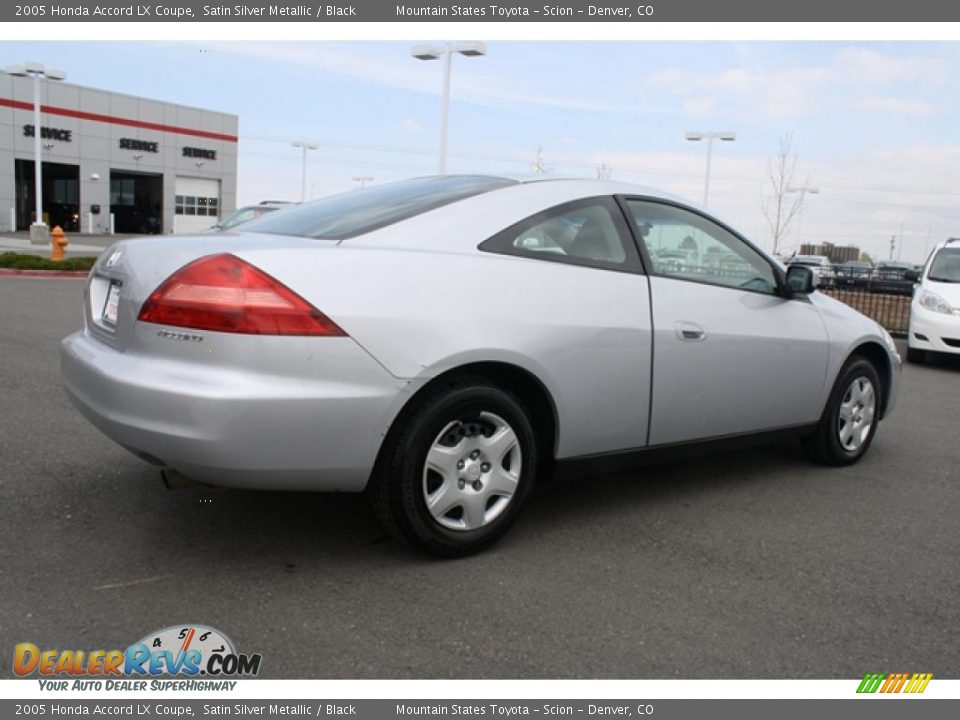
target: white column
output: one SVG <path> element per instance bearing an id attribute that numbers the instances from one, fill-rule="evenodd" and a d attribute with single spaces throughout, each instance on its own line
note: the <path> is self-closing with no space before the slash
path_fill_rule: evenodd
<path id="1" fill-rule="evenodd" d="M 444 53 L 444 69 L 442 99 L 442 109 L 440 139 L 438 171 L 439 175 L 445 175 L 447 166 L 447 148 L 449 121 L 450 89 L 451 83 L 451 67 L 453 51 L 450 47 L 447 47 Z"/>
<path id="2" fill-rule="evenodd" d="M 42 152 L 40 98 L 40 73 L 33 73 L 34 97 L 34 142 L 35 164 L 35 224 L 43 224 L 42 211 Z"/>

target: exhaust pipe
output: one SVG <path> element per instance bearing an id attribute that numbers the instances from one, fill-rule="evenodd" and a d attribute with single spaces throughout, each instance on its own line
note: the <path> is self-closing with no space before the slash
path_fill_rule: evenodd
<path id="1" fill-rule="evenodd" d="M 163 468 L 160 472 L 162 481 L 167 490 L 177 490 L 187 488 L 199 483 L 183 475 L 177 471 L 171 468 Z"/>

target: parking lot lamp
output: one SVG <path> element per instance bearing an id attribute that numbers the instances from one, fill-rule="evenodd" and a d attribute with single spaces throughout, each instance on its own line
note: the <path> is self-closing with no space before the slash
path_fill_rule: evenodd
<path id="1" fill-rule="evenodd" d="M 21 66 L 11 66 L 4 69 L 7 74 L 20 77 L 33 76 L 34 110 L 34 124 L 35 198 L 35 217 L 30 229 L 30 238 L 32 243 L 45 244 L 49 242 L 49 229 L 43 221 L 42 212 L 42 147 L 40 85 L 41 78 L 60 82 L 66 78 L 66 73 L 60 70 L 46 69 L 43 64 L 35 62 L 28 62 Z"/>
<path id="2" fill-rule="evenodd" d="M 292 141 L 291 146 L 303 149 L 302 150 L 302 171 L 301 194 L 301 202 L 306 202 L 306 179 L 307 157 L 307 150 L 317 150 L 319 146 L 316 144 L 309 143 L 302 141 Z"/>
<path id="3" fill-rule="evenodd" d="M 712 153 L 712 145 L 715 138 L 724 141 L 731 142 L 736 140 L 736 133 L 732 131 L 689 131 L 684 134 L 687 141 L 695 141 L 707 140 L 707 150 L 703 204 L 704 208 L 708 206 Z"/>
<path id="4" fill-rule="evenodd" d="M 452 55 L 458 53 L 466 57 L 478 57 L 486 55 L 486 43 L 471 40 L 440 45 L 416 45 L 411 50 L 412 56 L 420 60 L 428 61 L 443 58 L 444 64 L 441 109 L 441 124 L 438 159 L 438 174 L 442 175 L 446 174 L 451 74 Z"/>

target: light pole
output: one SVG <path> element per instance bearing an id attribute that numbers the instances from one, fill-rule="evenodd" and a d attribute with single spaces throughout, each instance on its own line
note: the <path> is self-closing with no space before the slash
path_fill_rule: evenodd
<path id="1" fill-rule="evenodd" d="M 358 188 L 363 189 L 367 182 L 372 182 L 375 178 L 371 176 L 357 176 L 352 178 L 353 181 L 358 183 Z"/>
<path id="2" fill-rule="evenodd" d="M 732 131 L 689 131 L 684 134 L 687 141 L 696 141 L 707 140 L 707 151 L 703 205 L 706 209 L 708 203 L 712 153 L 712 145 L 715 138 L 724 141 L 731 142 L 736 140 L 736 133 Z"/>
<path id="3" fill-rule="evenodd" d="M 302 141 L 292 141 L 291 146 L 303 149 L 302 150 L 302 171 L 301 194 L 301 202 L 306 202 L 306 179 L 307 157 L 307 150 L 317 150 L 319 146 L 316 144 L 309 143 Z"/>
<path id="4" fill-rule="evenodd" d="M 444 64 L 441 109 L 441 126 L 438 159 L 438 174 L 442 175 L 446 174 L 451 74 L 452 55 L 458 53 L 466 57 L 477 57 L 486 55 L 486 44 L 478 41 L 463 41 L 438 45 L 416 45 L 411 50 L 412 56 L 418 59 L 427 61 L 443 58 Z"/>
<path id="5" fill-rule="evenodd" d="M 798 216 L 798 235 L 800 239 L 800 244 L 803 244 L 802 227 L 802 221 L 805 198 L 807 194 L 819 194 L 820 191 L 818 187 L 806 185 L 800 186 L 791 186 L 787 185 L 785 192 L 789 194 L 794 193 L 800 193 Z"/>
<path id="6" fill-rule="evenodd" d="M 34 116 L 35 206 L 35 218 L 30 229 L 30 243 L 41 244 L 49 243 L 49 229 L 43 221 L 42 212 L 42 156 L 40 82 L 41 77 L 60 82 L 66 78 L 66 73 L 60 70 L 46 69 L 42 63 L 28 62 L 21 66 L 12 66 L 5 69 L 6 73 L 15 76 L 24 77 L 33 76 L 34 106 Z"/>

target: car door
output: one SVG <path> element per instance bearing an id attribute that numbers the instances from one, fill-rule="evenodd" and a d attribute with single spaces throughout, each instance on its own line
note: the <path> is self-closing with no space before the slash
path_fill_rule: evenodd
<path id="1" fill-rule="evenodd" d="M 790 427 L 816 421 L 820 412 L 819 403 L 829 357 L 825 326 L 817 310 L 807 297 L 789 299 L 778 293 L 780 278 L 771 261 L 742 238 L 703 214 L 675 204 L 646 198 L 621 198 L 624 209 L 638 240 L 649 273 L 654 336 L 649 445 L 661 445 Z M 679 266 L 675 259 L 677 248 L 686 250 L 686 260 Z"/>

